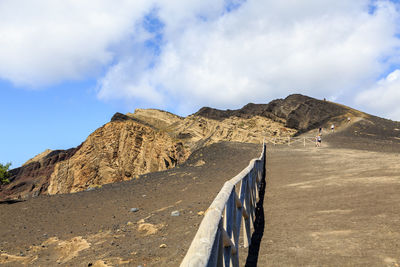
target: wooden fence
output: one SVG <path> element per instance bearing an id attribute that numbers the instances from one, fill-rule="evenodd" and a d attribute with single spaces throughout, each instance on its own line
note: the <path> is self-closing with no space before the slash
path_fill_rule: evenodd
<path id="1" fill-rule="evenodd" d="M 255 207 L 258 200 L 259 186 L 265 174 L 265 161 L 266 145 L 264 142 L 262 152 L 259 158 L 251 160 L 249 165 L 236 176 L 230 180 L 226 182 L 208 209 L 202 221 L 187 253 L 180 266 L 182 267 L 219 266 L 239 266 L 239 237 L 242 223 L 244 247 L 249 247 L 251 240 L 251 232 L 254 228 L 253 224 L 255 219 Z M 237 193 L 236 185 L 240 186 L 239 193 Z"/>
<path id="2" fill-rule="evenodd" d="M 275 139 L 277 138 L 272 138 L 266 139 L 266 143 L 270 143 L 274 145 L 281 144 L 286 144 L 289 146 L 299 143 L 301 143 L 305 148 L 307 143 L 312 143 L 314 146 L 316 142 L 316 137 L 292 137 L 288 136 L 290 137 Z"/>

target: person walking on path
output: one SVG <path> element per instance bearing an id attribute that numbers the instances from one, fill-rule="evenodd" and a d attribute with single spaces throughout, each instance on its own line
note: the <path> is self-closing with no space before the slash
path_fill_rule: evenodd
<path id="1" fill-rule="evenodd" d="M 321 135 L 322 134 L 318 134 L 316 137 L 316 147 L 321 147 L 322 140 Z"/>
<path id="2" fill-rule="evenodd" d="M 335 126 L 333 123 L 331 126 L 331 130 L 333 134 L 335 127 Z"/>

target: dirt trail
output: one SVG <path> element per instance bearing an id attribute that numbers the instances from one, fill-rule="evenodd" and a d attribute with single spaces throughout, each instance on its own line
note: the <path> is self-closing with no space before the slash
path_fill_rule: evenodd
<path id="1" fill-rule="evenodd" d="M 331 145 L 320 148 L 306 147 L 270 146 L 267 152 L 267 184 L 264 204 L 265 218 L 265 228 L 259 255 L 258 266 L 389 266 L 393 267 L 400 266 L 400 194 L 400 173 L 399 154 L 335 148 Z"/>

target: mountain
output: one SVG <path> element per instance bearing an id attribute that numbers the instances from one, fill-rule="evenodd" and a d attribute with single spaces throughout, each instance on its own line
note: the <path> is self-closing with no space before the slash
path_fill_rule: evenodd
<path id="1" fill-rule="evenodd" d="M 347 116 L 365 116 L 360 112 L 332 102 L 318 100 L 310 97 L 298 94 L 293 94 L 284 99 L 278 99 L 273 101 L 268 104 L 248 104 L 242 108 L 237 110 L 219 110 L 207 107 L 201 109 L 194 115 L 196 115 L 216 120 L 221 120 L 232 117 L 246 118 L 250 118 L 254 116 L 258 116 L 265 117 L 284 124 L 288 128 L 295 129 L 297 135 L 318 127 L 325 124 L 331 120 L 335 120 L 339 121 Z"/>
<path id="2" fill-rule="evenodd" d="M 67 150 L 46 151 L 33 158 L 21 167 L 11 170 L 10 184 L 0 186 L 0 201 L 7 202 L 22 200 L 40 195 L 79 192 L 111 183 L 133 179 L 139 175 L 172 168 L 184 162 L 195 151 L 203 147 L 223 141 L 250 143 L 262 143 L 264 138 L 273 139 L 275 143 L 285 143 L 288 137 L 303 134 L 320 127 L 326 128 L 333 123 L 343 130 L 327 138 L 331 142 L 335 142 L 340 146 L 341 140 L 356 137 L 351 143 L 362 148 L 372 138 L 377 142 L 381 141 L 391 146 L 400 142 L 399 133 L 400 123 L 372 116 L 336 103 L 316 99 L 302 95 L 296 94 L 283 99 L 278 99 L 266 104 L 256 104 L 250 103 L 238 110 L 221 110 L 205 107 L 193 114 L 186 117 L 181 117 L 168 112 L 154 109 L 138 109 L 133 113 L 124 114 L 116 113 L 110 121 L 95 131 L 78 147 Z M 347 123 L 350 117 L 351 123 Z"/>

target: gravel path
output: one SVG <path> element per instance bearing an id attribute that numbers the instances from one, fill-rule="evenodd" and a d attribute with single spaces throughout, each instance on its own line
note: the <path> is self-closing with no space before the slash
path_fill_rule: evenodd
<path id="1" fill-rule="evenodd" d="M 375 152 L 350 149 L 340 149 L 325 143 L 323 148 L 316 148 L 311 145 L 306 147 L 270 146 L 267 152 L 267 181 L 264 205 L 265 219 L 265 227 L 257 266 L 400 266 L 400 157 L 398 153 Z M 379 146 L 374 149 L 379 150 L 383 146 Z"/>

